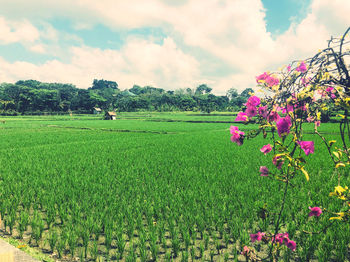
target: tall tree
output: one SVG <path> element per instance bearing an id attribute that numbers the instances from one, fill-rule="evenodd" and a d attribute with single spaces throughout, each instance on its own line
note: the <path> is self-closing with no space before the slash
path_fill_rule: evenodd
<path id="1" fill-rule="evenodd" d="M 210 93 L 212 90 L 213 89 L 209 87 L 205 84 L 202 84 L 198 86 L 195 91 L 195 95 L 199 95 L 206 94 Z"/>
<path id="2" fill-rule="evenodd" d="M 236 88 L 230 88 L 226 93 L 226 97 L 230 100 L 236 97 L 238 97 L 238 92 Z"/>
<path id="3" fill-rule="evenodd" d="M 93 82 L 91 89 L 93 90 L 98 89 L 102 89 L 109 88 L 118 90 L 118 84 L 116 82 L 112 81 L 110 81 L 102 79 L 100 80 L 94 79 Z"/>
<path id="4" fill-rule="evenodd" d="M 239 94 L 243 97 L 248 98 L 250 97 L 249 93 L 254 93 L 254 90 L 251 88 L 245 88 L 247 89 L 243 90 L 241 94 Z"/>

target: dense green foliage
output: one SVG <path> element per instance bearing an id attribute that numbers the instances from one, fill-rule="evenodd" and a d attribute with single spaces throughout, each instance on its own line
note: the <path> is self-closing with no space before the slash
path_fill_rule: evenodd
<path id="1" fill-rule="evenodd" d="M 236 147 L 229 139 L 229 122 L 234 116 L 227 115 L 205 115 L 189 113 L 121 113 L 116 121 L 102 121 L 96 116 L 82 117 L 78 116 L 6 117 L 1 129 L 0 178 L 0 211 L 3 221 L 1 229 L 42 249 L 53 251 L 53 257 L 79 257 L 91 259 L 102 257 L 114 260 L 122 257 L 127 261 L 146 261 L 157 258 L 163 261 L 173 257 L 177 260 L 202 259 L 219 261 L 227 259 L 244 259 L 240 254 L 243 246 L 250 243 L 249 233 L 269 229 L 277 215 L 282 189 L 279 182 L 260 177 L 256 167 L 265 157 L 259 150 L 266 142 L 261 138 L 245 142 L 245 147 Z M 332 168 L 323 160 L 327 152 L 316 135 L 306 134 L 314 139 L 317 150 L 308 163 L 310 180 L 305 187 L 303 176 L 292 182 L 295 189 L 286 197 L 290 209 L 283 211 L 282 225 L 291 235 L 300 234 L 301 242 L 297 252 L 285 254 L 303 262 L 314 259 L 324 261 L 348 259 L 349 225 L 335 222 L 332 230 L 325 233 L 311 235 L 300 232 L 299 227 L 308 220 L 305 204 L 312 206 L 316 201 L 326 208 L 334 208 L 338 203 L 330 200 L 328 195 L 337 179 L 332 173 Z M 322 124 L 318 130 L 338 139 L 336 127 L 332 124 Z M 321 228 L 329 224 L 328 217 L 324 216 L 311 223 L 312 228 Z M 242 124 L 239 129 L 247 131 L 248 126 Z M 313 199 L 316 192 L 324 198 Z M 312 124 L 305 129 L 314 129 Z M 296 190 L 302 187 L 307 190 Z"/>
<path id="2" fill-rule="evenodd" d="M 70 84 L 52 83 L 44 83 L 33 80 L 19 81 L 14 84 L 4 83 L 0 84 L 0 113 L 4 115 L 29 114 L 39 114 L 56 112 L 66 113 L 71 111 L 83 113 L 92 113 L 94 106 L 104 110 L 133 111 L 200 111 L 204 112 L 219 111 L 225 111 L 235 109 L 239 109 L 247 100 L 249 89 L 245 90 L 239 95 L 236 89 L 230 89 L 225 96 L 217 96 L 211 93 L 211 88 L 204 84 L 200 85 L 195 89 L 181 89 L 173 91 L 165 91 L 164 89 L 147 86 L 143 87 L 135 85 L 130 89 L 122 91 L 118 89 L 118 85 L 115 81 L 99 80 L 95 79 L 91 87 L 87 89 L 79 89 Z"/>

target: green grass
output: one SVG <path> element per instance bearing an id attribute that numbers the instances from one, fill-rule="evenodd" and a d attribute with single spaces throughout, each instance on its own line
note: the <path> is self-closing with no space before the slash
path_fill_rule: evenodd
<path id="1" fill-rule="evenodd" d="M 23 234 L 24 242 L 50 253 L 56 259 L 59 253 L 66 258 L 85 256 L 84 237 L 86 241 L 87 258 L 91 260 L 96 256 L 113 259 L 122 258 L 133 262 L 133 257 L 151 259 L 155 257 L 165 261 L 169 255 L 180 261 L 186 255 L 195 259 L 223 260 L 227 252 L 229 259 L 244 258 L 238 254 L 244 245 L 250 245 L 249 233 L 271 229 L 282 197 L 283 184 L 260 176 L 258 171 L 261 164 L 272 168 L 272 154 L 265 156 L 258 150 L 269 142 L 261 137 L 247 141 L 240 147 L 230 141 L 229 123 L 218 123 L 233 120 L 235 116 L 204 116 L 187 113 L 120 113 L 118 121 L 101 121 L 98 116 L 6 117 L 6 124 L 0 124 L 0 195 L 0 212 L 4 220 L 1 228 L 10 233 L 9 225 L 13 219 L 12 237 L 18 238 L 21 216 L 28 215 L 29 219 Z M 303 176 L 297 177 L 291 190 L 287 196 L 287 205 L 282 217 L 282 228 L 290 233 L 292 239 L 298 240 L 298 248 L 291 258 L 304 260 L 309 257 L 315 259 L 324 256 L 323 251 L 330 249 L 330 258 L 340 260 L 349 242 L 348 225 L 337 223 L 327 233 L 319 235 L 304 235 L 301 230 L 312 230 L 308 225 L 313 224 L 318 229 L 329 223 L 327 214 L 317 219 L 308 219 L 308 206 L 319 206 L 337 210 L 339 203 L 327 196 L 337 183 L 325 150 L 318 136 L 307 134 L 304 139 L 315 139 L 315 154 L 307 157 L 310 181 L 306 182 Z M 269 215 L 265 221 L 259 218 L 258 211 L 265 203 L 268 207 Z M 321 132 L 337 132 L 334 124 L 321 124 Z M 52 251 L 48 242 L 55 231 L 58 237 Z M 238 124 L 242 130 L 248 130 L 255 126 Z M 199 123 L 203 119 L 210 119 L 211 123 Z M 309 125 L 306 129 L 311 131 L 313 127 Z"/>

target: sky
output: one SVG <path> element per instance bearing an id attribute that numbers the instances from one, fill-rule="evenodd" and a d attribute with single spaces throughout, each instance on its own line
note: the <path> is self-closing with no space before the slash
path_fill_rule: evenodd
<path id="1" fill-rule="evenodd" d="M 211 87 L 214 94 L 223 95 L 232 87 L 241 91 L 247 88 L 255 88 L 255 76 L 265 71 L 274 71 L 292 61 L 306 59 L 325 47 L 331 36 L 341 36 L 350 25 L 350 0 L 98 0 L 0 0 L 0 82 L 15 82 L 19 80 L 33 79 L 45 82 L 70 83 L 85 89 L 91 86 L 93 79 L 103 79 L 117 82 L 120 89 L 129 89 L 135 84 L 142 86 L 150 85 L 168 90 L 183 88 L 194 88 L 203 83 Z"/>

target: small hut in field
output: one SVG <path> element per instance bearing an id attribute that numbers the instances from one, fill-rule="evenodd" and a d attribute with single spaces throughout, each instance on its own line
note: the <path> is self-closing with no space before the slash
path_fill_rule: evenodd
<path id="1" fill-rule="evenodd" d="M 116 120 L 116 112 L 112 111 L 108 111 L 110 112 L 106 112 L 105 116 L 105 120 Z"/>
<path id="2" fill-rule="evenodd" d="M 102 110 L 102 109 L 95 107 L 93 109 L 93 114 L 101 114 Z"/>

